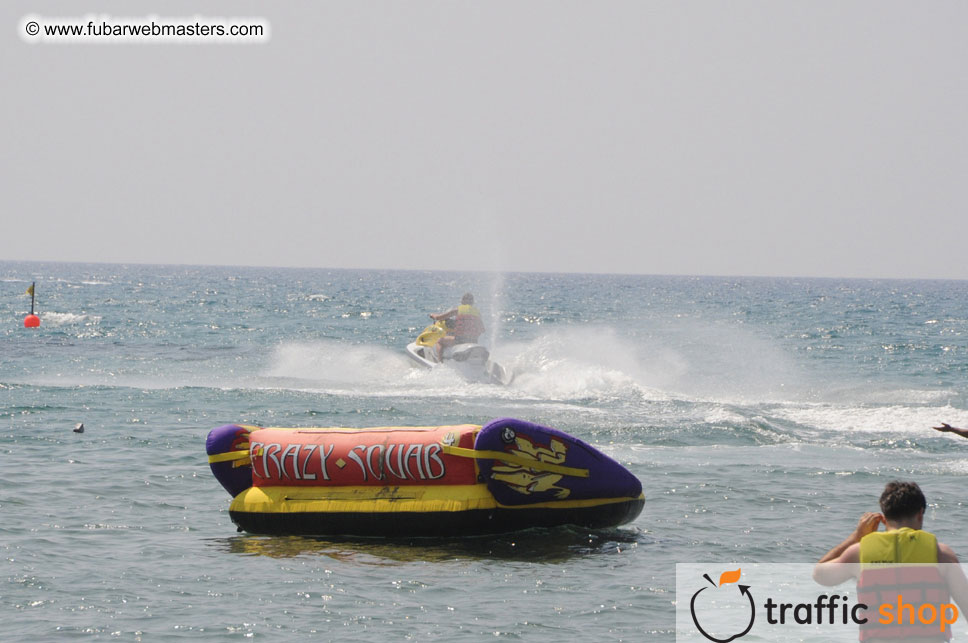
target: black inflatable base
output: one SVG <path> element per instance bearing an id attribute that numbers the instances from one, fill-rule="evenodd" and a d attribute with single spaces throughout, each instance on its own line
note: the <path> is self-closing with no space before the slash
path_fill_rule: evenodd
<path id="1" fill-rule="evenodd" d="M 255 534 L 280 535 L 385 537 L 443 537 L 497 534 L 538 527 L 544 528 L 571 525 L 595 529 L 613 527 L 630 522 L 640 514 L 644 505 L 644 497 L 630 500 L 580 508 L 527 508 L 513 509 L 501 508 L 455 512 L 393 513 L 365 513 L 353 512 L 331 513 L 257 513 L 230 511 L 230 517 L 242 530 Z"/>

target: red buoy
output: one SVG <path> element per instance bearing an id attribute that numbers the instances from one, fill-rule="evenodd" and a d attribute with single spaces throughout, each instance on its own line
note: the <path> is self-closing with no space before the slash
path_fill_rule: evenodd
<path id="1" fill-rule="evenodd" d="M 40 323 L 39 317 L 35 313 L 34 302 L 35 304 L 35 282 L 32 283 L 25 293 L 31 295 L 31 309 L 29 314 L 24 319 L 24 328 L 34 328 L 39 327 Z"/>

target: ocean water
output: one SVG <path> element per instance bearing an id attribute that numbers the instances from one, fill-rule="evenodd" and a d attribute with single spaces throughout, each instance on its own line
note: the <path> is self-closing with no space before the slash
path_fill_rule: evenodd
<path id="1" fill-rule="evenodd" d="M 676 562 L 813 562 L 847 535 L 889 479 L 916 479 L 928 495 L 927 529 L 968 557 L 964 484 L 968 475 L 968 441 L 930 430 L 939 421 L 968 427 L 968 282 L 775 279 L 372 271 L 4 263 L 0 271 L 0 640 L 246 640 L 666 640 L 674 640 Z M 558 427 L 601 448 L 628 466 L 645 485 L 646 507 L 635 523 L 612 530 L 557 529 L 445 541 L 398 541 L 264 537 L 237 533 L 227 514 L 230 499 L 209 472 L 203 443 L 210 428 L 235 421 L 270 426 L 367 426 L 481 423 L 505 415 Z M 477 294 L 493 356 L 517 374 L 510 387 L 464 382 L 443 369 L 427 372 L 411 367 L 402 349 L 428 322 L 427 313 L 451 307 L 467 289 Z M 36 281 L 40 329 L 23 329 L 30 282 Z"/>

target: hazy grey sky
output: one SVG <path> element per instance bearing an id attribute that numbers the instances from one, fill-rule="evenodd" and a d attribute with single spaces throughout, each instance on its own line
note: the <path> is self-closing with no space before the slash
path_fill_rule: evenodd
<path id="1" fill-rule="evenodd" d="M 0 6 L 0 70 L 2 74 L 0 190 L 3 212 L 0 259 L 381 268 L 460 269 L 670 274 L 968 278 L 968 2 L 871 1 L 403 2 L 125 2 L 16 0 Z M 27 44 L 17 30 L 24 15 L 79 17 L 90 13 L 117 16 L 262 16 L 271 23 L 271 40 L 265 45 Z"/>

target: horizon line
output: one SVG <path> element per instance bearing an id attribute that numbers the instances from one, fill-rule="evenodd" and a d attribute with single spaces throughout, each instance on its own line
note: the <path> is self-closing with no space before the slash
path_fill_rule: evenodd
<path id="1" fill-rule="evenodd" d="M 145 266 L 177 268 L 232 268 L 292 270 L 347 271 L 446 273 L 513 274 L 556 275 L 584 275 L 626 277 L 716 278 L 723 279 L 793 279 L 871 281 L 968 281 L 968 278 L 950 277 L 895 277 L 873 276 L 829 276 L 782 274 L 725 274 L 638 272 L 592 272 L 549 270 L 452 269 L 420 268 L 309 266 L 258 264 L 203 263 L 165 263 L 134 261 L 88 261 L 0 259 L 0 264 L 43 264 L 109 266 Z"/>

